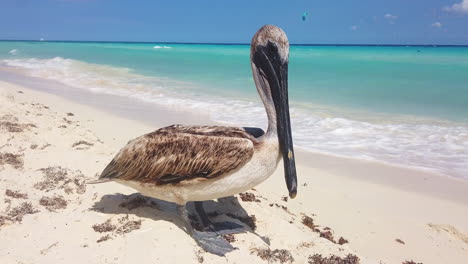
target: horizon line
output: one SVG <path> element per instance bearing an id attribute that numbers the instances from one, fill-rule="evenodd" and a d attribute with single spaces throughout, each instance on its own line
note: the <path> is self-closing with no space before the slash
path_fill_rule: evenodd
<path id="1" fill-rule="evenodd" d="M 137 44 L 180 44 L 203 45 L 235 45 L 246 46 L 251 44 L 249 43 L 237 43 L 207 42 L 173 42 L 141 41 L 122 41 L 100 40 L 42 40 L 20 39 L 0 39 L 0 41 L 11 42 L 51 42 L 60 43 L 58 42 L 67 43 L 114 43 Z M 321 44 L 317 43 L 309 43 L 305 44 L 297 43 L 290 43 L 291 46 L 407 46 L 412 47 L 410 46 L 429 47 L 468 47 L 468 44 L 371 44 L 341 44 L 325 43 Z"/>

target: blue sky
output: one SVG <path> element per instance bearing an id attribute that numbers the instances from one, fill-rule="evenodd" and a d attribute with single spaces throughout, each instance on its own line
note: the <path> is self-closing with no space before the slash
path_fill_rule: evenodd
<path id="1" fill-rule="evenodd" d="M 291 43 L 346 44 L 468 44 L 468 0 L 338 0 L 313 0 L 305 1 L 283 0 L 229 0 L 153 1 L 107 0 L 0 0 L 0 39 L 90 40 L 129 41 L 248 43 L 254 32 L 263 24 L 274 24 L 283 28 L 287 33 Z M 305 12 L 309 13 L 308 20 L 302 21 L 301 16 Z"/>

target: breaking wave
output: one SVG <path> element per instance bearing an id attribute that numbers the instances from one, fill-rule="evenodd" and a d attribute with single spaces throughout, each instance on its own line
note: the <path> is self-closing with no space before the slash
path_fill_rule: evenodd
<path id="1" fill-rule="evenodd" d="M 346 117 L 325 112 L 311 106 L 304 107 L 291 101 L 291 115 L 295 144 L 300 147 L 312 151 L 348 157 L 371 160 L 376 160 L 399 165 L 422 168 L 457 177 L 468 178 L 468 125 L 463 123 L 454 123 L 422 119 L 393 117 L 377 121 L 369 119 Z M 247 100 L 231 99 L 215 95 L 196 96 L 194 90 L 199 92 L 193 84 L 170 79 L 138 74 L 130 69 L 87 63 L 81 61 L 57 57 L 52 59 L 13 59 L 3 60 L 3 64 L 25 71 L 28 75 L 57 81 L 73 88 L 85 89 L 94 92 L 123 96 L 170 107 L 181 106 L 206 113 L 215 121 L 230 124 L 265 127 L 267 122 L 263 104 Z"/>
<path id="2" fill-rule="evenodd" d="M 165 46 L 159 46 L 157 45 L 152 48 L 157 49 L 170 49 L 173 47 Z"/>

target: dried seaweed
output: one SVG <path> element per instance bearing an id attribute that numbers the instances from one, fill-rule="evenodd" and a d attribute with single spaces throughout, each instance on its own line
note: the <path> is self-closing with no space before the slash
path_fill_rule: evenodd
<path id="1" fill-rule="evenodd" d="M 123 223 L 123 225 L 117 228 L 116 233 L 119 234 L 124 234 L 132 232 L 132 231 L 140 229 L 142 221 L 140 220 L 128 220 L 128 218 L 127 217 L 127 221 Z"/>
<path id="2" fill-rule="evenodd" d="M 48 192 L 55 189 L 62 189 L 68 194 L 73 193 L 75 190 L 77 194 L 82 194 L 86 192 L 85 176 L 78 172 L 73 173 L 69 170 L 65 168 L 59 167 L 53 167 L 43 168 L 39 170 L 43 173 L 43 180 L 35 184 L 34 187 L 39 190 Z"/>
<path id="3" fill-rule="evenodd" d="M 99 238 L 96 242 L 99 243 L 106 241 L 110 239 L 112 239 L 112 237 L 108 234 L 106 235 L 105 235 Z"/>
<path id="4" fill-rule="evenodd" d="M 37 127 L 37 126 L 31 123 L 26 124 L 22 124 L 8 121 L 0 121 L 0 129 L 3 129 L 9 131 L 7 132 L 16 133 L 23 132 L 26 130 L 28 130 L 33 127 Z"/>
<path id="5" fill-rule="evenodd" d="M 43 150 L 48 147 L 52 145 L 48 143 L 45 144 L 39 148 L 41 149 L 39 150 Z"/>
<path id="6" fill-rule="evenodd" d="M 92 226 L 95 232 L 103 233 L 104 232 L 109 232 L 114 231 L 117 227 L 117 226 L 111 223 L 111 219 L 109 219 L 104 222 L 105 223 L 100 224 L 96 224 Z"/>
<path id="7" fill-rule="evenodd" d="M 4 225 L 7 222 L 22 222 L 24 216 L 28 214 L 34 214 L 40 211 L 34 208 L 30 202 L 24 202 L 19 205 L 19 206 L 15 207 L 8 211 L 6 215 L 0 216 L 0 226 Z"/>
<path id="8" fill-rule="evenodd" d="M 227 235 L 223 235 L 223 238 L 230 243 L 235 242 L 236 240 L 235 236 L 233 235 L 235 234 L 225 234 Z"/>
<path id="9" fill-rule="evenodd" d="M 110 233 L 105 236 L 101 237 L 97 242 L 99 243 L 105 241 L 109 239 L 113 236 L 126 234 L 136 230 L 140 229 L 142 221 L 140 220 L 130 220 L 128 215 L 117 220 L 118 223 L 112 223 L 112 219 L 107 219 L 104 223 L 96 224 L 92 226 L 95 232 L 104 233 Z"/>
<path id="10" fill-rule="evenodd" d="M 280 208 L 282 209 L 287 213 L 293 215 L 288 209 L 286 206 L 277 204 L 278 203 L 273 203 L 269 204 L 270 207 L 277 206 L 275 207 Z"/>
<path id="11" fill-rule="evenodd" d="M 28 194 L 19 192 L 20 191 L 15 191 L 8 189 L 5 191 L 5 195 L 16 199 L 26 199 L 28 198 Z"/>
<path id="12" fill-rule="evenodd" d="M 340 237 L 337 243 L 340 245 L 342 245 L 350 242 L 342 237 Z"/>
<path id="13" fill-rule="evenodd" d="M 313 220 L 311 217 L 304 215 L 302 218 L 302 223 L 306 226 L 310 228 L 311 230 L 315 231 L 316 228 Z"/>
<path id="14" fill-rule="evenodd" d="M 306 241 L 302 242 L 297 246 L 300 247 L 305 248 L 309 248 L 315 245 L 314 244 L 313 242 L 304 242 Z"/>
<path id="15" fill-rule="evenodd" d="M 312 256 L 309 256 L 308 261 L 309 264 L 359 264 L 361 260 L 357 256 L 350 254 L 343 258 L 340 257 L 335 255 L 332 255 L 328 257 L 324 257 L 320 254 L 316 254 Z"/>
<path id="16" fill-rule="evenodd" d="M 325 230 L 327 231 L 321 231 L 319 232 L 320 236 L 321 237 L 326 239 L 334 243 L 336 243 L 334 239 L 333 234 L 330 230 Z"/>
<path id="17" fill-rule="evenodd" d="M 2 152 L 4 153 L 0 153 L 0 165 L 8 164 L 9 165 L 16 169 L 22 169 L 24 165 L 23 156 L 23 154 L 18 154 L 8 153 Z"/>
<path id="18" fill-rule="evenodd" d="M 26 124 L 22 124 L 18 122 L 18 118 L 12 115 L 5 115 L 1 117 L 0 118 L 0 129 L 3 129 L 9 132 L 15 133 L 22 132 L 29 129 L 30 128 L 35 127 L 37 126 L 31 123 Z"/>
<path id="19" fill-rule="evenodd" d="M 39 190 L 45 191 L 47 192 L 58 188 L 58 185 L 64 185 L 71 181 L 67 176 L 68 176 L 69 170 L 61 167 L 50 167 L 46 168 L 43 168 L 39 170 L 43 173 L 44 179 L 44 180 L 35 184 L 34 187 L 35 188 Z"/>
<path id="20" fill-rule="evenodd" d="M 68 204 L 66 200 L 61 196 L 56 196 L 52 197 L 42 197 L 39 202 L 42 206 L 46 207 L 47 210 L 54 212 L 57 210 L 66 208 Z"/>
<path id="21" fill-rule="evenodd" d="M 72 121 L 66 118 L 62 118 L 64 119 L 62 120 L 68 124 L 72 124 Z"/>
<path id="22" fill-rule="evenodd" d="M 199 250 L 196 252 L 196 255 L 198 263 L 202 263 L 204 262 L 204 258 L 202 254 L 203 254 L 203 251 Z"/>
<path id="23" fill-rule="evenodd" d="M 336 242 L 334 237 L 333 232 L 330 227 L 324 227 L 321 231 L 318 226 L 318 225 L 315 224 L 313 219 L 307 215 L 303 215 L 302 219 L 302 223 L 313 231 L 317 233 L 319 233 L 320 237 L 324 238 L 336 244 L 342 245 L 349 242 L 348 240 L 342 237 L 340 237 Z"/>
<path id="24" fill-rule="evenodd" d="M 260 258 L 269 262 L 292 263 L 294 262 L 294 259 L 292 255 L 289 250 L 283 249 L 278 249 L 272 250 L 268 248 L 261 249 L 257 248 L 253 248 L 252 250 L 251 248 L 251 254 L 256 253 Z"/>
<path id="25" fill-rule="evenodd" d="M 243 193 L 239 193 L 239 195 L 242 201 L 247 202 L 260 202 L 260 200 L 256 198 L 255 194 L 247 192 Z"/>

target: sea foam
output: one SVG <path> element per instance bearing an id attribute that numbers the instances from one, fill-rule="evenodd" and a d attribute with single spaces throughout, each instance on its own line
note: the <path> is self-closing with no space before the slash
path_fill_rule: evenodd
<path id="1" fill-rule="evenodd" d="M 157 45 L 152 48 L 157 49 L 170 49 L 173 47 L 165 46 L 159 46 Z"/>
<path id="2" fill-rule="evenodd" d="M 311 110 L 291 101 L 291 117 L 295 144 L 303 149 L 340 156 L 379 161 L 400 165 L 420 168 L 458 177 L 468 178 L 468 126 L 464 124 L 412 118 L 383 118 L 379 121 L 369 119 L 346 117 L 317 110 Z M 170 107 L 176 106 L 207 113 L 211 119 L 229 125 L 256 126 L 265 128 L 267 121 L 264 108 L 258 98 L 245 99 L 237 99 L 205 94 L 200 97 L 194 84 L 163 78 L 141 75 L 127 68 L 120 68 L 104 65 L 86 63 L 81 61 L 57 57 L 52 59 L 13 59 L 3 60 L 4 64 L 21 69 L 31 76 L 55 80 L 73 88 L 85 89 L 94 92 L 123 96 Z"/>

